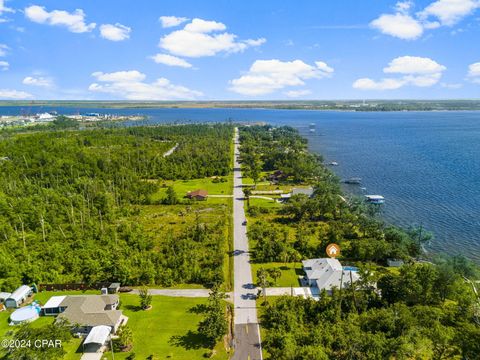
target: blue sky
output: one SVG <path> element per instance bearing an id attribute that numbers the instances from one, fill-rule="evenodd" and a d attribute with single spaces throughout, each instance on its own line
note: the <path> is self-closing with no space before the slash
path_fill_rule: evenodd
<path id="1" fill-rule="evenodd" d="M 30 1 L 0 0 L 0 99 L 197 100 L 344 99 L 391 99 L 480 98 L 480 0 L 378 1 L 374 0 L 312 1 L 153 1 L 142 0 L 60 1 L 36 0 Z"/>

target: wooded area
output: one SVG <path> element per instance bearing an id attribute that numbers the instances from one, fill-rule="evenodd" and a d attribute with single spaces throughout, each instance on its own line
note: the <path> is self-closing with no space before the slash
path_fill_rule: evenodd
<path id="1" fill-rule="evenodd" d="M 188 125 L 99 129 L 10 132 L 0 132 L 0 269 L 0 290 L 11 291 L 22 283 L 50 283 L 116 281 L 129 285 L 192 283 L 210 285 L 223 281 L 222 265 L 225 248 L 225 219 L 220 218 L 216 223 L 204 224 L 200 219 L 185 226 L 181 234 L 164 233 L 161 242 L 146 234 L 141 224 L 132 218 L 140 214 L 141 206 L 159 202 L 151 198 L 158 190 L 162 180 L 191 179 L 226 175 L 230 172 L 232 125 Z M 168 158 L 162 155 L 178 143 L 178 147 Z"/>

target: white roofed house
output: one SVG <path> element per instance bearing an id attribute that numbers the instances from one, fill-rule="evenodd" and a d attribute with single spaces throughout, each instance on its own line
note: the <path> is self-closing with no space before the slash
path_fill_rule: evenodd
<path id="1" fill-rule="evenodd" d="M 336 259 L 332 258 L 319 258 L 317 259 L 311 259 L 302 261 L 305 277 L 304 279 L 310 287 L 318 289 L 318 291 L 325 290 L 330 293 L 334 287 L 339 288 L 345 288 L 350 286 L 351 282 L 356 282 L 360 278 L 356 269 L 352 267 L 342 267 L 341 263 Z"/>
<path id="2" fill-rule="evenodd" d="M 310 198 L 311 197 L 313 196 L 314 192 L 314 188 L 310 187 L 306 188 L 293 188 L 291 192 L 290 193 L 282 194 L 281 195 L 281 199 L 282 201 L 286 201 L 292 197 L 292 196 L 299 195 L 304 195 Z"/>

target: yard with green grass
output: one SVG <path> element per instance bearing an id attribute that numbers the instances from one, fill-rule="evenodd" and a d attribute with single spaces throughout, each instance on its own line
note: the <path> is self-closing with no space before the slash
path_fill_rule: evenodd
<path id="1" fill-rule="evenodd" d="M 207 190 L 209 195 L 231 195 L 233 191 L 233 179 L 231 175 L 227 176 L 219 177 L 217 181 L 215 177 L 187 180 L 157 180 L 160 187 L 159 191 L 153 196 L 153 200 L 161 200 L 165 195 L 167 187 L 172 186 L 180 199 L 184 197 L 188 192 L 199 189 Z"/>
<path id="2" fill-rule="evenodd" d="M 155 359 L 174 359 L 185 360 L 202 359 L 210 350 L 205 347 L 205 339 L 197 333 L 197 324 L 202 318 L 202 314 L 198 310 L 200 306 L 206 303 L 207 299 L 154 296 L 152 302 L 152 309 L 147 311 L 139 309 L 139 296 L 131 294 L 121 294 L 121 308 L 125 315 L 129 317 L 128 324 L 133 333 L 134 345 L 132 350 L 127 353 L 115 353 L 115 359 L 125 359 L 134 351 L 137 359 L 145 359 L 152 354 Z M 227 360 L 228 356 L 222 343 L 216 346 L 216 354 L 213 359 Z"/>
<path id="3" fill-rule="evenodd" d="M 299 280 L 299 276 L 303 275 L 301 263 L 280 263 L 273 262 L 269 263 L 252 263 L 252 271 L 253 281 L 256 285 L 257 281 L 257 270 L 261 268 L 268 270 L 274 268 L 280 269 L 281 275 L 276 284 L 272 284 L 271 287 L 296 287 L 300 286 Z"/>

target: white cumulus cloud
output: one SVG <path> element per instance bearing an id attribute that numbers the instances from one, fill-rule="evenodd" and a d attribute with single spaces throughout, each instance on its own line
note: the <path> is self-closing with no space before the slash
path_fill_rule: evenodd
<path id="1" fill-rule="evenodd" d="M 253 96 L 264 95 L 292 86 L 300 86 L 305 85 L 305 80 L 312 79 L 319 79 L 331 76 L 335 70 L 322 61 L 316 61 L 315 66 L 307 64 L 300 60 L 288 61 L 284 62 L 277 59 L 271 60 L 256 60 L 252 65 L 247 73 L 236 79 L 230 80 L 230 90 L 240 94 Z"/>
<path id="2" fill-rule="evenodd" d="M 159 21 L 160 21 L 163 28 L 175 27 L 189 20 L 189 19 L 185 17 L 167 16 L 160 16 Z"/>
<path id="3" fill-rule="evenodd" d="M 131 28 L 118 23 L 114 24 L 104 24 L 100 26 L 100 33 L 102 37 L 108 40 L 113 41 L 122 41 L 128 39 L 129 39 L 131 30 Z"/>
<path id="4" fill-rule="evenodd" d="M 383 14 L 378 18 L 372 21 L 370 24 L 372 27 L 377 29 L 381 32 L 385 34 L 390 35 L 402 39 L 411 40 L 416 39 L 423 34 L 423 28 L 420 22 L 415 19 L 408 14 L 400 13 L 394 14 Z"/>
<path id="5" fill-rule="evenodd" d="M 85 14 L 82 9 L 77 9 L 72 13 L 62 10 L 47 11 L 43 6 L 33 5 L 25 8 L 25 16 L 30 20 L 37 23 L 55 26 L 61 26 L 66 27 L 70 32 L 79 33 L 90 32 L 95 28 L 96 24 L 94 23 L 87 24 L 85 21 Z"/>
<path id="6" fill-rule="evenodd" d="M 166 54 L 157 54 L 153 56 L 150 57 L 157 63 L 162 64 L 169 66 L 174 66 L 186 68 L 191 68 L 192 66 L 190 63 L 183 59 L 172 55 Z"/>
<path id="7" fill-rule="evenodd" d="M 421 87 L 428 87 L 437 84 L 441 78 L 443 73 L 446 69 L 446 67 L 429 58 L 410 56 L 404 56 L 393 59 L 388 66 L 383 69 L 383 72 L 387 74 L 396 74 L 401 76 L 394 78 L 385 78 L 377 81 L 369 78 L 360 78 L 353 83 L 353 88 L 361 90 L 394 90 L 407 85 Z"/>
<path id="8" fill-rule="evenodd" d="M 265 38 L 242 40 L 237 40 L 237 35 L 225 32 L 226 27 L 223 23 L 195 18 L 182 29 L 174 31 L 162 37 L 160 40 L 159 47 L 174 55 L 188 57 L 196 57 L 213 56 L 221 52 L 228 53 L 242 52 L 249 47 L 258 46 L 266 42 Z"/>
<path id="9" fill-rule="evenodd" d="M 397 3 L 392 14 L 382 14 L 376 19 L 371 22 L 370 26 L 385 34 L 406 40 L 413 40 L 418 38 L 427 30 L 435 29 L 444 26 L 452 26 L 459 22 L 479 8 L 480 8 L 480 0 L 436 0 L 428 5 L 422 10 L 414 14 L 409 13 L 414 4 L 410 1 L 402 1 Z"/>
<path id="10" fill-rule="evenodd" d="M 24 91 L 13 90 L 11 89 L 0 89 L 0 99 L 6 99 L 19 100 L 31 98 L 34 96 Z"/>
<path id="11" fill-rule="evenodd" d="M 384 73 L 416 74 L 425 74 L 440 73 L 446 69 L 446 67 L 429 58 L 410 56 L 404 56 L 393 59 L 389 64 L 388 67 L 384 68 Z"/>
<path id="12" fill-rule="evenodd" d="M 437 0 L 429 5 L 422 11 L 418 13 L 419 17 L 423 19 L 428 19 L 430 16 L 438 19 L 442 25 L 450 26 L 454 25 L 460 21 L 465 17 L 473 13 L 476 9 L 480 8 L 480 1 L 476 0 Z"/>
<path id="13" fill-rule="evenodd" d="M 89 91 L 109 94 L 117 98 L 131 100 L 192 100 L 200 97 L 202 93 L 183 86 L 172 84 L 167 78 L 160 78 L 150 83 L 144 82 L 146 75 L 136 70 L 122 71 L 110 73 L 95 72 L 91 75 L 98 81 L 89 86 Z"/>
<path id="14" fill-rule="evenodd" d="M 468 78 L 473 82 L 478 83 L 480 84 L 480 62 L 477 62 L 470 65 L 469 66 Z"/>
<path id="15" fill-rule="evenodd" d="M 45 88 L 52 87 L 53 85 L 53 81 L 52 79 L 39 76 L 38 77 L 28 76 L 23 79 L 22 83 L 26 85 L 41 87 L 47 87 Z"/>
<path id="16" fill-rule="evenodd" d="M 9 63 L 6 61 L 0 61 L 0 70 L 5 71 L 9 69 Z"/>

